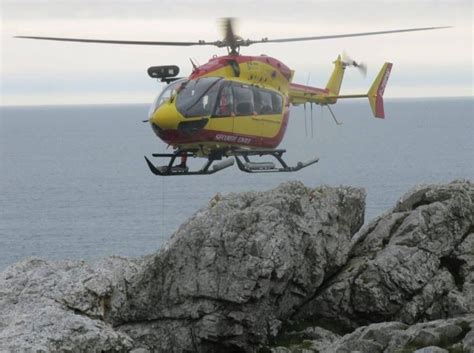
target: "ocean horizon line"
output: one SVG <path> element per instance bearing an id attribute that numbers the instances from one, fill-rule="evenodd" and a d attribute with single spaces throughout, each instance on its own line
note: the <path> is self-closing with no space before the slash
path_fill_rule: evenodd
<path id="1" fill-rule="evenodd" d="M 0 108 L 11 108 L 34 107 L 54 107 L 95 106 L 126 106 L 149 105 L 153 102 L 132 102 L 120 103 L 102 102 L 104 103 L 96 102 L 89 103 L 75 103 L 37 104 L 4 104 L 0 103 Z M 386 102 L 392 101 L 403 100 L 413 100 L 417 99 L 426 100 L 437 100 L 442 99 L 446 100 L 463 99 L 474 99 L 474 94 L 469 96 L 418 96 L 396 97 L 383 97 Z M 349 103 L 365 102 L 365 100 L 354 100 Z"/>

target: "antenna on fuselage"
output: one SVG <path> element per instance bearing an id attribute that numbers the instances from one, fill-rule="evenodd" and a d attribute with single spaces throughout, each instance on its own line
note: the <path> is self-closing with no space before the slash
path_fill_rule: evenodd
<path id="1" fill-rule="evenodd" d="M 189 59 L 192 65 L 193 69 L 194 72 L 196 70 L 198 66 L 196 64 L 193 60 L 194 59 L 190 58 Z"/>
<path id="2" fill-rule="evenodd" d="M 304 115 L 305 135 L 306 139 L 308 137 L 307 128 L 307 118 L 306 105 L 306 101 L 304 104 Z"/>

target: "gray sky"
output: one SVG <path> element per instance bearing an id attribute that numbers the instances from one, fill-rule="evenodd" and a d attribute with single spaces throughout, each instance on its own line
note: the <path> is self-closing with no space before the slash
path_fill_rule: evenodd
<path id="1" fill-rule="evenodd" d="M 473 96 L 473 9 L 471 0 L 372 1 L 340 0 L 324 1 L 172 0 L 159 1 L 107 0 L 86 1 L 78 0 L 1 0 L 1 105 L 150 102 L 162 86 L 147 76 L 146 69 L 151 65 L 177 64 L 184 76 L 190 73 L 189 56 L 204 64 L 213 55 L 224 55 L 226 50 L 210 47 L 147 47 L 37 41 L 11 38 L 15 35 L 60 36 L 106 39 L 153 40 L 212 40 L 221 39 L 218 19 L 225 16 L 239 17 L 238 32 L 243 37 L 252 39 L 335 34 L 403 28 L 451 25 L 452 29 L 381 36 L 280 44 L 256 45 L 242 49 L 242 53 L 250 55 L 266 54 L 278 58 L 296 71 L 295 81 L 318 86 L 324 86 L 332 69 L 332 60 L 345 49 L 354 59 L 365 61 L 369 68 L 367 78 L 363 78 L 355 71 L 347 73 L 341 93 L 365 92 L 384 61 L 394 62 L 394 68 L 386 92 L 386 97 L 455 96 Z"/>

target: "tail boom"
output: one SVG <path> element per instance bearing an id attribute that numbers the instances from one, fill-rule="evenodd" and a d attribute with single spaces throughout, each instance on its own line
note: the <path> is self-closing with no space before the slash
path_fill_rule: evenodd
<path id="1" fill-rule="evenodd" d="M 386 62 L 382 67 L 367 94 L 357 94 L 339 95 L 339 89 L 343 74 L 343 68 L 340 64 L 338 67 L 338 59 L 336 62 L 336 66 L 329 84 L 324 89 L 291 83 L 289 91 L 290 102 L 294 105 L 309 103 L 313 103 L 323 105 L 335 104 L 338 99 L 368 98 L 374 117 L 381 118 L 385 117 L 384 111 L 383 96 L 391 71 L 393 64 Z"/>

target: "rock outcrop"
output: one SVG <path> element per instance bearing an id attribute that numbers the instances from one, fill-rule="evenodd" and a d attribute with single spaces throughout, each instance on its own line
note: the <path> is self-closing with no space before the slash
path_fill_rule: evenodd
<path id="1" fill-rule="evenodd" d="M 425 322 L 409 325 L 399 322 L 388 322 L 376 323 L 360 327 L 351 333 L 341 336 L 318 327 L 306 329 L 300 332 L 291 332 L 285 337 L 293 339 L 293 344 L 287 344 L 289 347 L 277 347 L 269 350 L 273 353 L 299 353 L 303 352 L 308 353 L 320 352 L 329 353 L 346 353 L 353 352 L 376 353 L 427 353 L 472 352 L 474 347 L 474 315 L 471 315 L 450 319 Z"/>
<path id="2" fill-rule="evenodd" d="M 8 268 L 0 276 L 0 352 L 127 352 L 134 346 L 131 338 L 113 327 L 105 319 L 110 298 L 115 293 L 122 290 L 118 283 L 126 283 L 126 269 L 133 271 L 136 262 L 118 258 L 111 258 L 93 267 L 87 263 L 78 261 L 52 262 L 34 258 L 25 260 Z M 114 282 L 118 276 L 122 277 Z"/>
<path id="3" fill-rule="evenodd" d="M 156 254 L 135 261 L 113 258 L 94 266 L 79 262 L 52 263 L 40 260 L 28 260 L 7 269 L 0 277 L 0 322 L 5 323 L 0 332 L 0 348 L 29 347 L 33 350 L 60 351 L 74 347 L 76 352 L 122 351 L 141 347 L 160 352 L 212 352 L 249 351 L 278 333 L 282 322 L 315 293 L 324 280 L 332 275 L 346 263 L 351 244 L 351 236 L 363 225 L 365 194 L 363 190 L 347 187 L 310 189 L 299 183 L 286 183 L 271 191 L 215 196 L 208 206 L 199 211 L 175 233 L 168 244 Z"/>
<path id="4" fill-rule="evenodd" d="M 328 187 L 308 188 L 298 182 L 286 183 L 271 191 L 216 196 L 179 229 L 162 249 L 155 254 L 136 259 L 113 257 L 94 264 L 76 261 L 52 262 L 29 258 L 0 273 L 0 351 L 39 352 L 235 352 L 370 352 L 474 352 L 474 187 L 469 181 L 458 181 L 449 184 L 418 187 L 405 195 L 395 207 L 361 229 L 364 217 L 365 195 L 364 190 L 347 187 Z"/>
<path id="5" fill-rule="evenodd" d="M 303 326 L 318 322 L 324 326 L 329 322 L 340 329 L 355 332 L 330 342 L 317 341 L 311 347 L 322 352 L 349 352 L 353 350 L 364 352 L 413 352 L 415 347 L 440 346 L 458 352 L 474 352 L 474 186 L 469 182 L 457 181 L 446 185 L 419 186 L 407 193 L 394 208 L 368 224 L 354 236 L 348 262 L 338 273 L 323 284 L 312 299 L 303 305 L 291 319 Z M 445 337 L 441 327 L 457 325 L 450 337 Z M 417 336 L 420 331 L 425 340 Z"/>
<path id="6" fill-rule="evenodd" d="M 306 188 L 300 183 L 287 183 L 270 192 L 235 194 L 222 198 L 218 196 L 212 200 L 210 206 L 201 210 L 178 230 L 164 250 L 152 257 L 144 264 L 142 274 L 127 289 L 128 300 L 110 313 L 109 318 L 125 332 L 135 339 L 137 333 L 150 346 L 160 342 L 156 348 L 170 352 L 175 349 L 179 351 L 227 351 L 255 346 L 277 333 L 282 321 L 287 319 L 308 297 L 312 297 L 323 281 L 345 264 L 350 248 L 351 237 L 363 222 L 365 194 L 362 190 L 350 188 Z M 149 330 L 149 320 L 155 321 L 153 327 Z"/>
<path id="7" fill-rule="evenodd" d="M 297 317 L 302 318 L 316 316 L 340 321 L 352 328 L 372 322 L 391 321 L 399 321 L 409 324 L 421 321 L 452 317 L 474 312 L 474 186 L 468 183 L 456 182 L 447 185 L 420 187 L 411 191 L 401 199 L 393 209 L 367 225 L 355 237 L 349 260 L 342 271 L 325 283 L 316 296 L 299 310 Z"/>

